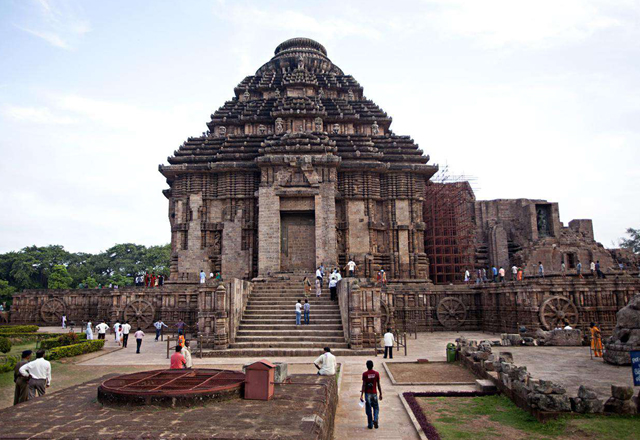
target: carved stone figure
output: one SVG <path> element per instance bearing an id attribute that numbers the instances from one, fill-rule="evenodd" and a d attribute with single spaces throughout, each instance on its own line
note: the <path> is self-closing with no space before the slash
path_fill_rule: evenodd
<path id="1" fill-rule="evenodd" d="M 353 91 L 350 89 L 349 88 L 348 95 L 348 100 L 351 101 L 355 100 L 355 97 Z"/>
<path id="2" fill-rule="evenodd" d="M 334 123 L 336 124 L 333 124 L 332 129 L 333 134 L 338 134 L 340 130 L 340 125 L 338 123 Z"/>
<path id="3" fill-rule="evenodd" d="M 282 118 L 277 118 L 275 122 L 275 133 L 278 134 L 282 134 L 284 131 L 284 122 Z"/>
<path id="4" fill-rule="evenodd" d="M 304 60 L 302 56 L 299 56 L 298 59 L 298 63 L 297 65 L 298 69 L 304 69 Z"/>
<path id="5" fill-rule="evenodd" d="M 220 136 L 225 136 L 227 131 L 227 130 L 225 126 L 221 126 L 218 128 L 218 132 Z"/>
<path id="6" fill-rule="evenodd" d="M 246 101 L 250 100 L 251 95 L 249 91 L 247 90 L 245 90 L 244 94 L 243 92 L 243 97 L 244 101 Z"/>
<path id="7" fill-rule="evenodd" d="M 275 98 L 279 99 L 281 97 L 281 93 L 279 89 L 276 89 L 275 92 Z"/>
<path id="8" fill-rule="evenodd" d="M 321 132 L 322 130 L 322 124 L 323 122 L 321 118 L 320 117 L 316 117 L 314 121 L 314 127 L 316 132 Z"/>
<path id="9" fill-rule="evenodd" d="M 267 127 L 265 125 L 261 124 L 260 124 L 258 128 L 258 132 L 261 136 L 262 135 L 266 134 L 267 130 Z"/>
<path id="10" fill-rule="evenodd" d="M 616 317 L 616 325 L 612 335 L 605 343 L 604 360 L 609 363 L 619 365 L 631 365 L 630 351 L 640 351 L 640 294 L 636 294 L 630 301 L 628 305 L 617 312 Z"/>
<path id="11" fill-rule="evenodd" d="M 318 97 L 322 99 L 323 97 L 324 99 L 324 93 L 325 95 L 323 88 L 320 88 L 318 92 Z"/>
<path id="12" fill-rule="evenodd" d="M 374 136 L 379 134 L 379 127 L 376 121 L 374 119 L 374 121 L 371 127 L 372 127 L 372 135 L 374 135 Z"/>

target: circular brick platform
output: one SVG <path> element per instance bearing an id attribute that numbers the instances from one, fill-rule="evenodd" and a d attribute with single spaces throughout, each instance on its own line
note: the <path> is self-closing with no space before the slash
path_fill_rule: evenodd
<path id="1" fill-rule="evenodd" d="M 245 376 L 242 372 L 212 369 L 182 369 L 180 370 L 155 370 L 135 373 L 109 378 L 98 387 L 98 402 L 107 405 L 135 405 L 188 406 L 241 397 Z"/>

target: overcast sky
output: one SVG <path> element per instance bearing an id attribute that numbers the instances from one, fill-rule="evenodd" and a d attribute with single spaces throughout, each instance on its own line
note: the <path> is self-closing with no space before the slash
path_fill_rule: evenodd
<path id="1" fill-rule="evenodd" d="M 366 95 L 393 117 L 392 130 L 413 137 L 435 164 L 448 165 L 449 173 L 474 176 L 477 199 L 538 198 L 560 203 L 560 216 L 565 225 L 573 218 L 593 218 L 596 238 L 609 248 L 630 227 L 640 227 L 640 1 L 539 0 L 535 1 L 298 1 L 111 1 L 0 0 L 0 253 L 35 245 L 60 244 L 72 251 L 98 252 L 116 243 L 164 244 L 170 240 L 166 200 L 161 191 L 168 186 L 156 169 L 188 136 L 201 134 L 211 113 L 233 96 L 233 87 L 270 59 L 277 44 L 291 37 L 306 36 L 324 44 L 332 61 L 361 83 Z"/>

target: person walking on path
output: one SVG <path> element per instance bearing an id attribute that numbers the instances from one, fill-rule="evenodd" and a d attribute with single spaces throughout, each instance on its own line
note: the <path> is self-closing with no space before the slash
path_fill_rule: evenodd
<path id="1" fill-rule="evenodd" d="M 590 264 L 590 271 L 593 278 L 595 278 L 596 265 L 594 261 L 591 261 Z"/>
<path id="2" fill-rule="evenodd" d="M 504 268 L 502 267 L 501 266 L 499 270 L 500 282 L 505 282 L 505 275 L 506 273 Z"/>
<path id="3" fill-rule="evenodd" d="M 320 297 L 322 293 L 322 283 L 320 280 L 316 279 L 315 282 L 315 287 L 316 297 Z"/>
<path id="4" fill-rule="evenodd" d="M 63 314 L 61 319 L 62 321 L 62 329 L 65 329 L 66 328 L 66 324 L 67 320 L 66 314 Z"/>
<path id="5" fill-rule="evenodd" d="M 330 347 L 324 347 L 324 353 L 317 358 L 314 362 L 315 367 L 318 369 L 317 375 L 336 375 L 336 364 L 337 364 L 335 356 L 331 352 Z"/>
<path id="6" fill-rule="evenodd" d="M 19 370 L 25 365 L 31 361 L 32 350 L 26 350 L 22 352 L 21 359 L 16 365 L 14 369 L 14 381 L 15 385 L 14 400 L 14 405 L 23 402 L 27 401 L 29 397 L 28 386 L 28 378 L 27 378 L 20 374 Z"/>
<path id="7" fill-rule="evenodd" d="M 515 265 L 513 265 L 511 269 L 512 275 L 512 281 L 516 281 L 517 279 L 518 267 Z"/>
<path id="8" fill-rule="evenodd" d="M 601 266 L 599 260 L 596 263 L 596 271 L 597 277 L 598 279 L 602 278 L 604 279 L 605 277 L 602 271 L 601 270 Z"/>
<path id="9" fill-rule="evenodd" d="M 304 293 L 305 297 L 309 297 L 309 296 L 311 292 L 311 283 L 309 279 L 305 276 L 303 279 L 303 283 Z"/>
<path id="10" fill-rule="evenodd" d="M 566 265 L 564 261 L 561 264 L 561 271 L 562 277 L 566 277 Z"/>
<path id="11" fill-rule="evenodd" d="M 200 276 L 200 284 L 205 284 L 206 280 L 206 275 L 204 271 L 202 269 L 200 272 L 199 278 Z"/>
<path id="12" fill-rule="evenodd" d="M 143 339 L 145 335 L 143 331 L 142 331 L 140 327 L 138 327 L 136 332 L 135 332 L 134 336 L 136 340 L 136 354 L 140 354 L 140 351 Z"/>
<path id="13" fill-rule="evenodd" d="M 498 272 L 496 267 L 494 265 L 492 268 L 493 283 L 497 282 L 497 278 Z"/>
<path id="14" fill-rule="evenodd" d="M 92 323 L 90 320 L 88 323 L 87 321 L 87 326 L 85 331 L 87 340 L 94 340 Z"/>
<path id="15" fill-rule="evenodd" d="M 335 301 L 337 298 L 337 285 L 338 281 L 335 273 L 331 275 L 329 283 L 330 296 L 332 301 Z"/>
<path id="16" fill-rule="evenodd" d="M 178 346 L 175 347 L 175 353 L 171 356 L 170 363 L 170 369 L 181 369 L 185 368 L 186 362 L 185 358 L 181 352 L 182 352 L 182 347 L 178 345 Z"/>
<path id="17" fill-rule="evenodd" d="M 127 321 L 121 326 L 122 328 L 122 344 L 123 348 L 126 348 L 127 346 L 129 335 L 131 328 L 132 328 L 128 321 Z"/>
<path id="18" fill-rule="evenodd" d="M 486 268 L 482 268 L 482 279 L 484 283 L 488 282 L 487 273 L 487 272 Z"/>
<path id="19" fill-rule="evenodd" d="M 364 372 L 362 376 L 362 384 L 360 400 L 361 402 L 365 402 L 365 409 L 367 417 L 368 429 L 378 429 L 379 425 L 378 421 L 379 417 L 379 404 L 378 399 L 382 401 L 382 392 L 380 382 L 380 376 L 378 372 L 373 369 L 374 364 L 370 359 L 366 363 L 367 371 Z"/>
<path id="20" fill-rule="evenodd" d="M 36 397 L 36 392 L 40 397 L 46 394 L 46 388 L 50 387 L 51 379 L 51 366 L 50 362 L 44 359 L 45 349 L 41 349 L 36 352 L 36 360 L 25 364 L 19 369 L 19 374 L 29 378 L 28 385 L 28 390 L 29 400 L 30 400 Z"/>
<path id="21" fill-rule="evenodd" d="M 345 268 L 347 271 L 349 277 L 354 277 L 355 275 L 356 268 L 356 264 L 351 258 L 347 264 L 346 264 Z"/>
<path id="22" fill-rule="evenodd" d="M 591 348 L 593 352 L 595 357 L 602 357 L 602 353 L 603 349 L 600 329 L 595 325 L 592 321 L 590 325 L 591 343 Z"/>
<path id="23" fill-rule="evenodd" d="M 189 369 L 192 368 L 192 355 L 190 349 L 190 341 L 186 340 L 184 346 L 182 350 L 182 353 L 185 358 L 185 368 Z"/>
<path id="24" fill-rule="evenodd" d="M 186 324 L 182 319 L 178 319 L 180 320 L 175 325 L 179 334 L 184 334 L 185 332 L 185 328 Z"/>
<path id="25" fill-rule="evenodd" d="M 114 340 L 117 344 L 119 342 L 118 338 L 120 326 L 121 325 L 117 320 L 113 327 L 114 335 Z"/>
<path id="26" fill-rule="evenodd" d="M 159 320 L 154 323 L 154 326 L 156 330 L 156 334 L 155 341 L 157 342 L 162 332 L 162 328 L 164 327 L 168 328 L 168 326 L 161 320 Z"/>
<path id="27" fill-rule="evenodd" d="M 106 332 L 109 328 L 109 326 L 103 321 L 95 327 L 98 333 L 98 339 L 105 339 Z"/>
<path id="28" fill-rule="evenodd" d="M 296 326 L 302 325 L 301 324 L 301 319 L 302 305 L 299 299 L 296 304 Z"/>
<path id="29" fill-rule="evenodd" d="M 309 319 L 310 311 L 310 305 L 307 298 L 306 300 L 305 298 L 305 303 L 303 307 L 304 313 L 304 323 L 305 325 L 309 325 L 310 321 Z"/>
<path id="30" fill-rule="evenodd" d="M 523 268 L 521 267 L 519 268 L 518 269 L 517 276 L 517 280 L 520 281 L 524 280 L 523 279 Z"/>
<path id="31" fill-rule="evenodd" d="M 391 328 L 387 328 L 387 332 L 384 335 L 384 356 L 385 360 L 389 356 L 389 359 L 393 359 L 393 348 L 395 341 L 393 333 L 391 332 Z"/>
<path id="32" fill-rule="evenodd" d="M 469 283 L 470 278 L 470 274 L 468 268 L 466 271 L 465 269 L 464 277 L 464 281 L 465 283 Z"/>
<path id="33" fill-rule="evenodd" d="M 542 262 L 537 263 L 539 264 L 538 269 L 538 273 L 539 277 L 544 278 L 544 267 L 542 263 Z"/>
<path id="34" fill-rule="evenodd" d="M 582 265 L 580 261 L 578 261 L 577 266 L 577 274 L 579 279 L 583 279 L 584 278 L 582 274 Z"/>
<path id="35" fill-rule="evenodd" d="M 122 334 L 123 336 L 122 328 L 122 324 L 119 324 L 119 323 L 114 326 L 115 336 L 115 342 L 119 344 L 117 345 L 122 345 Z"/>

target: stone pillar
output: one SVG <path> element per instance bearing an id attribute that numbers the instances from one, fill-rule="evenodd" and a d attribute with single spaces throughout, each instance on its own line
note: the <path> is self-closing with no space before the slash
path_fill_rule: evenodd
<path id="1" fill-rule="evenodd" d="M 398 270 L 400 278 L 409 278 L 410 267 L 409 246 L 409 229 L 411 217 L 409 210 L 409 200 L 404 199 L 402 200 L 396 200 L 395 207 L 396 225 L 398 229 L 397 233 L 398 241 L 398 262 L 399 266 Z"/>
<path id="2" fill-rule="evenodd" d="M 335 192 L 335 186 L 333 182 L 330 183 L 321 183 L 320 186 L 319 194 L 315 196 L 315 227 L 316 249 L 316 267 L 323 263 L 328 267 L 337 266 L 336 223 Z"/>
<path id="3" fill-rule="evenodd" d="M 356 283 L 352 283 L 348 292 L 349 296 L 348 300 L 351 305 L 349 317 L 350 325 L 349 324 L 350 332 L 350 349 L 362 349 L 363 345 L 362 334 L 362 305 L 359 285 Z"/>
<path id="4" fill-rule="evenodd" d="M 259 198 L 258 253 L 258 268 L 260 276 L 265 276 L 269 273 L 280 271 L 280 201 L 273 187 L 259 187 Z"/>
<path id="5" fill-rule="evenodd" d="M 215 318 L 214 349 L 225 349 L 229 348 L 228 329 L 228 313 L 226 308 L 227 300 L 227 292 L 224 286 L 221 284 L 216 288 L 215 295 Z"/>

